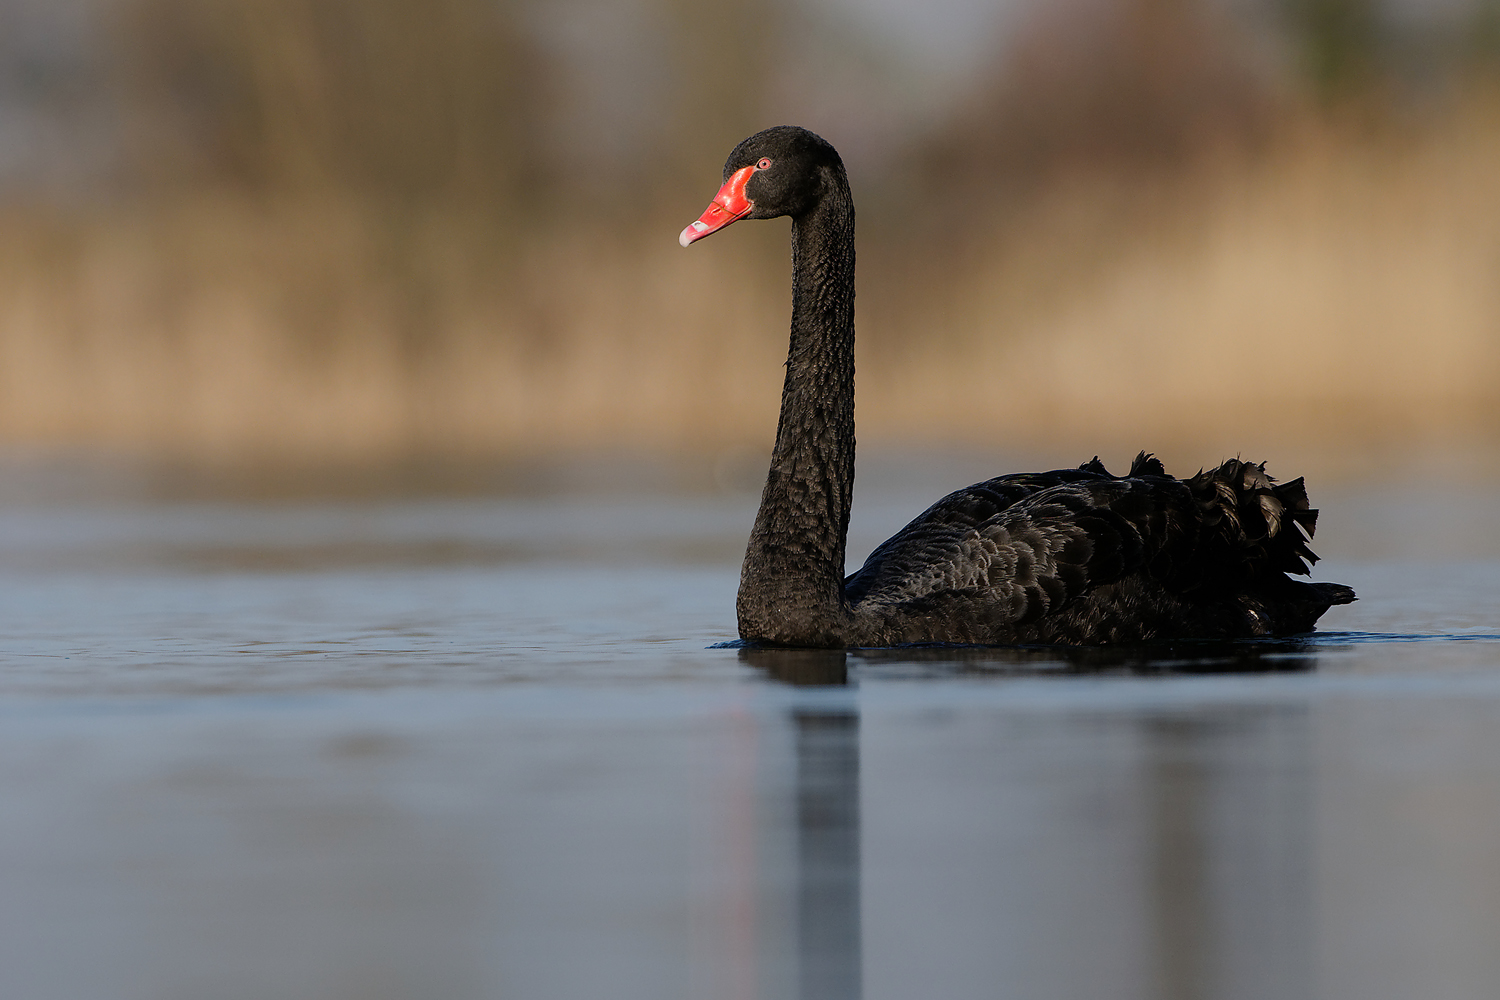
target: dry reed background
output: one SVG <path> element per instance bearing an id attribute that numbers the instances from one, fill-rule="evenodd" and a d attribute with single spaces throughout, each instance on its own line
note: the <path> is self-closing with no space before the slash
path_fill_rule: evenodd
<path id="1" fill-rule="evenodd" d="M 683 252 L 674 235 L 707 204 L 728 146 L 757 127 L 792 118 L 858 149 L 858 117 L 829 113 L 807 95 L 833 60 L 824 49 L 788 55 L 792 8 L 744 29 L 734 4 L 643 2 L 664 61 L 654 90 L 619 99 L 637 117 L 592 136 L 555 54 L 533 38 L 522 9 L 473 0 L 120 0 L 106 8 L 107 80 L 118 110 L 120 161 L 100 190 L 73 201 L 12 197 L 0 216 L 0 440 L 17 444 L 84 445 L 211 462 L 366 463 L 427 456 L 468 460 L 578 448 L 705 449 L 767 444 L 774 425 L 787 305 L 784 228 L 748 225 Z M 1484 60 L 1453 44 L 1411 73 L 1356 0 L 1312 0 L 1287 7 L 1279 57 L 1210 4 L 1184 0 L 1082 0 L 1036 14 L 969 94 L 855 172 L 861 216 L 859 381 L 862 441 L 1059 445 L 1114 457 L 1145 443 L 1190 467 L 1236 452 L 1356 464 L 1375 449 L 1490 446 L 1500 419 L 1500 115 Z"/>

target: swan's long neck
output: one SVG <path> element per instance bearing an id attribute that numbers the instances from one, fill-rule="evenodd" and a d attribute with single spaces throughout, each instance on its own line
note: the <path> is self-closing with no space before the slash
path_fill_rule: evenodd
<path id="1" fill-rule="evenodd" d="M 838 171 L 816 208 L 792 221 L 793 296 L 790 346 L 776 442 L 762 501 L 747 550 L 737 601 L 741 637 L 800 645 L 842 646 L 849 615 L 843 592 L 845 549 L 854 474 L 854 211 L 846 180 Z"/>

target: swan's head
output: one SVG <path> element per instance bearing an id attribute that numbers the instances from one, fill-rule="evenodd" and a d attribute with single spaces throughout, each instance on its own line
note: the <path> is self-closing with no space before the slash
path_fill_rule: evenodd
<path id="1" fill-rule="evenodd" d="M 775 126 L 744 140 L 735 147 L 724 166 L 724 184 L 702 216 L 683 230 L 678 240 L 684 248 L 742 218 L 759 219 L 804 215 L 820 201 L 834 178 L 844 171 L 837 151 L 818 135 L 797 126 Z"/>

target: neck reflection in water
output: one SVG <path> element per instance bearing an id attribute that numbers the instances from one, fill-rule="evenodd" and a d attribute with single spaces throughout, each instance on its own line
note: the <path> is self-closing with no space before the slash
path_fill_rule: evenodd
<path id="1" fill-rule="evenodd" d="M 853 707 L 803 708 L 791 711 L 795 744 L 796 895 L 798 990 L 800 1000 L 859 1000 L 862 993 L 862 954 L 860 873 L 859 718 Z M 778 680 L 798 687 L 834 687 L 847 685 L 846 655 L 843 651 L 743 649 L 740 657 Z"/>

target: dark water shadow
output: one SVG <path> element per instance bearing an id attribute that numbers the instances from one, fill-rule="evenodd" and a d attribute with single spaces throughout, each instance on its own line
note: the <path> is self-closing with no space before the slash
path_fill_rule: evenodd
<path id="1" fill-rule="evenodd" d="M 848 654 L 843 650 L 796 649 L 743 646 L 739 648 L 739 660 L 763 672 L 772 679 L 797 687 L 843 686 L 848 684 Z"/>
<path id="2" fill-rule="evenodd" d="M 1213 641 L 1188 640 L 1113 646 L 981 646 L 937 644 L 843 650 L 801 650 L 726 643 L 716 648 L 738 648 L 741 661 L 764 672 L 770 678 L 796 687 L 847 685 L 851 667 L 889 676 L 894 673 L 915 676 L 988 675 L 1017 676 L 1075 675 L 1187 675 L 1304 672 L 1316 669 L 1318 649 L 1340 643 L 1308 638 Z"/>
<path id="3" fill-rule="evenodd" d="M 914 676 L 990 675 L 1007 676 L 1092 675 L 1195 675 L 1305 672 L 1316 669 L 1317 644 L 1300 638 L 1223 641 L 1179 641 L 1091 647 L 1049 646 L 1014 646 L 1000 647 L 929 645 L 850 651 L 856 667 L 885 676 L 900 674 Z"/>

